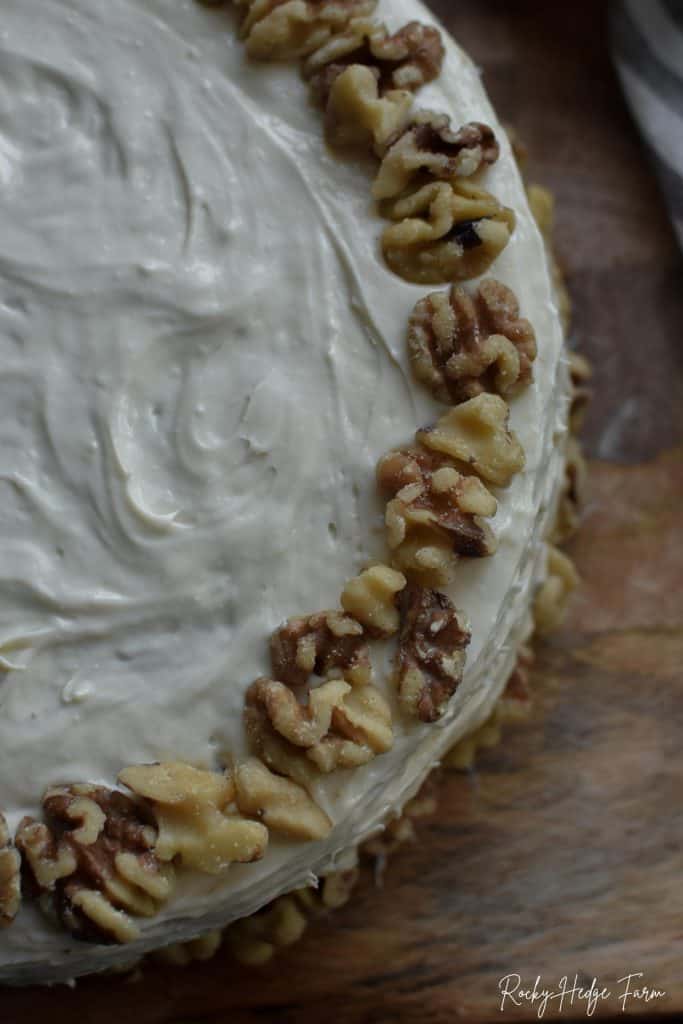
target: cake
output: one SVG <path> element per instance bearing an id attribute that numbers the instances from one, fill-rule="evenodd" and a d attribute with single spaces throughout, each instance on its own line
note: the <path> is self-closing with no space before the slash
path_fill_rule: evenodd
<path id="1" fill-rule="evenodd" d="M 487 721 L 533 627 L 534 601 L 551 621 L 574 582 L 572 567 L 548 543 L 565 483 L 569 369 L 550 262 L 508 139 L 486 97 L 476 68 L 417 0 L 249 0 L 206 6 L 191 0 L 5 0 L 0 97 L 0 335 L 2 347 L 0 663 L 0 983 L 48 983 L 108 969 L 247 917 L 277 897 L 352 863 L 356 848 L 401 810 L 446 751 Z"/>

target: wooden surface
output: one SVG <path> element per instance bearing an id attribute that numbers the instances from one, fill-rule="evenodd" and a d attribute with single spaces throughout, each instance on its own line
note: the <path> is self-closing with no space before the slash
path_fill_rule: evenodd
<path id="1" fill-rule="evenodd" d="M 618 978 L 641 970 L 649 987 L 666 990 L 666 999 L 627 1006 L 633 1015 L 683 1017 L 683 761 L 680 750 L 683 733 L 683 269 L 654 180 L 622 101 L 606 56 L 602 4 L 434 0 L 433 6 L 480 63 L 494 100 L 505 119 L 516 124 L 533 155 L 533 177 L 551 186 L 558 195 L 560 248 L 576 304 L 576 334 L 596 366 L 596 397 L 586 429 L 592 459 L 592 494 L 586 524 L 573 549 L 586 581 L 567 629 L 539 652 L 537 713 L 530 723 L 507 730 L 502 746 L 480 758 L 476 775 L 446 775 L 441 784 L 439 813 L 419 827 L 419 841 L 392 858 L 381 890 L 367 872 L 353 904 L 311 927 L 302 943 L 260 971 L 237 968 L 226 955 L 189 971 L 148 967 L 143 985 L 91 979 L 74 990 L 0 992 L 0 1021 L 15 1024 L 44 1016 L 55 1024 L 213 1024 L 270 1022 L 373 1024 L 536 1019 L 536 1007 L 499 1010 L 498 978 L 512 972 L 555 989 L 566 974 L 619 991 Z M 595 1017 L 618 1016 L 617 994 L 599 1004 Z M 584 1004 L 563 1008 L 562 1020 L 585 1019 Z"/>

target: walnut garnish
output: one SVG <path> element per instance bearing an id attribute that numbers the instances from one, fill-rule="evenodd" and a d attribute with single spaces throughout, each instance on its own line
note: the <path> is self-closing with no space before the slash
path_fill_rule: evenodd
<path id="1" fill-rule="evenodd" d="M 319 840 L 325 838 L 331 830 L 331 821 L 301 786 L 294 782 L 271 773 L 260 760 L 252 758 L 236 767 L 234 772 L 238 807 L 243 815 L 259 818 L 269 829 L 296 839 Z"/>
<path id="2" fill-rule="evenodd" d="M 186 966 L 195 962 L 203 962 L 210 959 L 216 954 L 222 943 L 223 936 L 221 930 L 214 930 L 189 941 L 175 944 L 152 951 L 151 957 L 158 962 L 178 966 Z"/>
<path id="3" fill-rule="evenodd" d="M 135 793 L 149 801 L 159 829 L 154 851 L 158 858 L 166 863 L 177 859 L 184 866 L 211 874 L 219 874 L 231 864 L 251 862 L 262 858 L 268 842 L 267 829 L 260 823 L 246 820 L 233 810 L 236 794 L 234 781 L 230 775 L 197 769 L 185 763 L 172 762 L 129 767 L 120 774 L 119 780 Z"/>
<path id="4" fill-rule="evenodd" d="M 392 199 L 404 192 L 419 175 L 447 182 L 476 174 L 482 167 L 495 163 L 499 155 L 499 147 L 493 131 L 489 126 L 473 121 L 454 131 L 449 115 L 420 110 L 402 133 L 388 148 L 373 186 L 373 195 L 376 200 Z"/>
<path id="5" fill-rule="evenodd" d="M 313 674 L 324 679 L 342 678 L 352 685 L 365 685 L 371 681 L 372 674 L 368 649 L 363 627 L 356 619 L 339 611 L 326 611 L 306 617 L 291 618 L 271 636 L 270 648 L 272 669 L 274 677 L 292 688 L 305 685 Z"/>
<path id="6" fill-rule="evenodd" d="M 461 625 L 456 610 L 445 594 L 416 585 L 410 585 L 401 595 L 401 624 L 395 674 L 401 703 L 408 712 L 424 722 L 433 722 L 442 716 L 451 697 L 462 679 L 467 650 L 471 637 L 470 631 Z"/>
<path id="7" fill-rule="evenodd" d="M 412 104 L 412 94 L 405 90 L 390 90 L 383 97 L 380 93 L 378 72 L 363 65 L 351 65 L 337 75 L 331 85 L 325 118 L 326 138 L 332 147 L 366 147 L 381 155 L 384 151 L 388 142 L 407 122 Z"/>
<path id="8" fill-rule="evenodd" d="M 482 394 L 451 409 L 438 420 L 436 426 L 418 431 L 416 439 L 432 451 L 439 452 L 466 466 L 493 485 L 504 487 L 508 485 L 515 474 L 522 470 L 525 464 L 524 452 L 516 436 L 508 427 L 509 410 L 504 400 L 496 395 Z"/>
<path id="9" fill-rule="evenodd" d="M 23 856 L 31 885 L 38 892 L 47 896 L 58 919 L 76 938 L 97 942 L 128 942 L 138 937 L 139 929 L 130 916 L 154 916 L 170 895 L 173 885 L 173 867 L 160 863 L 155 850 L 157 831 L 144 805 L 115 790 L 84 784 L 50 788 L 42 800 L 47 824 L 25 817 L 17 830 L 16 844 Z"/>
<path id="10" fill-rule="evenodd" d="M 445 459 L 434 453 L 414 448 L 389 452 L 378 464 L 377 477 L 380 490 L 391 497 L 386 510 L 387 540 L 398 567 L 424 584 L 444 585 L 448 581 L 458 556 L 481 557 L 494 553 L 496 545 L 491 529 L 481 520 L 495 515 L 497 503 L 477 477 L 462 475 Z"/>
<path id="11" fill-rule="evenodd" d="M 277 949 L 292 945 L 300 939 L 308 924 L 307 918 L 297 892 L 278 898 L 258 912 L 234 922 L 226 931 L 225 938 L 235 957 L 240 963 L 249 966 L 261 966 L 271 960 Z"/>
<path id="12" fill-rule="evenodd" d="M 574 536 L 579 527 L 586 498 L 588 471 L 580 445 L 574 437 L 570 436 L 567 445 L 563 485 L 559 498 L 555 522 L 550 536 L 554 543 L 562 543 Z"/>
<path id="13" fill-rule="evenodd" d="M 242 27 L 246 51 L 250 57 L 260 60 L 275 61 L 294 59 L 305 57 L 320 48 L 333 34 L 344 30 L 352 18 L 372 14 L 378 0 L 235 0 L 237 5 L 246 9 Z"/>
<path id="14" fill-rule="evenodd" d="M 406 586 L 406 578 L 399 572 L 384 565 L 374 565 L 349 581 L 342 592 L 341 603 L 345 611 L 363 625 L 371 635 L 378 637 L 388 637 L 399 629 L 399 617 L 396 599 L 401 590 Z"/>
<path id="15" fill-rule="evenodd" d="M 493 392 L 507 396 L 514 394 L 531 380 L 533 363 L 537 353 L 535 334 L 530 322 L 519 315 L 519 305 L 513 292 L 497 280 L 485 279 L 471 296 L 462 287 L 453 285 L 449 293 L 434 293 L 417 302 L 409 324 L 408 340 L 411 363 L 416 377 L 442 402 L 457 404 L 484 392 Z"/>
<path id="16" fill-rule="evenodd" d="M 348 25 L 345 31 L 333 36 L 318 50 L 310 55 L 304 64 L 304 76 L 310 79 L 314 94 L 321 104 L 326 104 L 332 84 L 341 72 L 351 64 L 367 65 L 377 73 L 380 96 L 391 90 L 407 90 L 413 92 L 438 76 L 443 62 L 444 50 L 440 32 L 433 27 L 412 21 L 390 36 L 383 24 L 356 17 Z"/>
<path id="17" fill-rule="evenodd" d="M 21 883 L 20 879 L 21 859 L 19 853 L 12 843 L 4 816 L 0 812 L 0 928 L 9 926 L 13 921 L 19 909 L 21 898 Z"/>
<path id="18" fill-rule="evenodd" d="M 374 686 L 351 687 L 341 680 L 333 680 L 309 691 L 307 704 L 300 704 L 289 689 L 280 682 L 260 678 L 247 690 L 245 714 L 246 727 L 255 753 L 271 768 L 281 774 L 286 774 L 302 785 L 310 787 L 311 777 L 298 761 L 303 758 L 326 774 L 340 767 L 355 767 L 390 749 L 393 743 L 393 733 L 389 706 Z M 273 733 L 281 742 L 273 743 Z"/>
<path id="19" fill-rule="evenodd" d="M 533 650 L 526 643 L 519 648 L 516 665 L 507 682 L 506 687 L 490 715 L 483 724 L 459 740 L 451 749 L 443 760 L 443 764 L 460 771 L 469 771 L 474 768 L 478 751 L 496 747 L 500 742 L 504 725 L 509 722 L 518 722 L 527 718 L 531 712 L 532 704 L 529 686 L 529 672 L 534 660 Z"/>
<path id="20" fill-rule="evenodd" d="M 475 277 L 484 273 L 507 244 L 515 225 L 515 216 L 512 210 L 501 205 L 491 194 L 467 179 L 459 179 L 453 182 L 431 182 L 412 194 L 383 204 L 385 214 L 397 223 L 386 228 L 382 237 L 382 247 L 388 266 L 405 280 L 420 284 L 444 284 Z"/>
<path id="21" fill-rule="evenodd" d="M 569 426 L 572 433 L 577 434 L 581 429 L 592 394 L 590 383 L 592 376 L 592 369 L 588 360 L 578 352 L 572 351 L 569 355 L 571 390 L 571 395 L 569 417 Z"/>
<path id="22" fill-rule="evenodd" d="M 546 578 L 537 591 L 533 605 L 533 613 L 536 630 L 541 634 L 547 634 L 560 626 L 566 614 L 571 595 L 578 586 L 580 581 L 577 571 L 569 557 L 549 543 L 547 553 Z"/>

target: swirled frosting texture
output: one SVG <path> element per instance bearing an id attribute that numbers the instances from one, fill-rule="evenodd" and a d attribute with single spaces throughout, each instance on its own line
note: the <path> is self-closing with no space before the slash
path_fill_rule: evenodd
<path id="1" fill-rule="evenodd" d="M 435 418 L 439 408 L 411 379 L 405 351 L 405 323 L 423 290 L 394 278 L 378 256 L 380 221 L 369 200 L 372 166 L 330 154 L 295 67 L 249 66 L 228 15 L 178 0 L 5 0 L 0 38 L 0 525 L 3 547 L 0 584 L 0 803 L 13 827 L 24 813 L 36 813 L 42 791 L 50 783 L 83 780 L 111 785 L 124 764 L 175 758 L 214 768 L 220 755 L 244 753 L 241 713 L 245 687 L 267 669 L 267 636 L 285 617 L 336 605 L 343 582 L 382 550 L 382 511 L 373 486 L 377 456 Z M 538 537 L 562 463 L 555 441 L 561 428 L 561 338 L 542 247 L 505 139 L 502 156 L 486 182 L 519 216 L 517 231 L 493 272 L 515 290 L 538 335 L 540 351 L 533 388 L 514 404 L 512 422 L 527 451 L 527 469 L 502 497 L 496 523 L 502 549 L 489 562 L 463 565 L 451 594 L 474 627 L 468 674 L 447 719 L 435 729 L 397 719 L 397 747 L 362 770 L 322 779 L 318 796 L 337 826 L 326 844 L 273 843 L 263 863 L 235 868 L 220 880 L 190 879 L 165 914 L 147 925 L 140 949 L 179 939 L 248 911 L 325 867 L 402 802 L 444 748 L 483 716 L 501 689 L 525 618 L 538 555 Z M 132 951 L 85 948 L 54 932 L 27 907 L 0 939 L 0 980 L 56 980 L 110 965 Z M 420 94 L 419 104 L 498 126 L 470 61 L 451 43 L 443 78 Z M 379 8 L 392 28 L 413 17 L 433 20 L 415 0 L 386 0 Z M 389 651 L 376 651 L 376 670 L 385 690 Z"/>

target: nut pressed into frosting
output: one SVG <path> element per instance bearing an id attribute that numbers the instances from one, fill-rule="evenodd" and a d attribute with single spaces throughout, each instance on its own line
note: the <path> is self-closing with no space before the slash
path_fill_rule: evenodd
<path id="1" fill-rule="evenodd" d="M 517 299 L 511 290 L 495 279 L 486 279 L 471 296 L 463 287 L 453 285 L 449 293 L 433 293 L 418 302 L 410 320 L 408 336 L 411 365 L 418 380 L 430 389 L 435 398 L 446 403 L 462 402 L 484 392 L 493 392 L 506 396 L 516 393 L 531 380 L 533 363 L 537 352 L 535 333 L 529 321 L 520 317 Z"/>
<path id="2" fill-rule="evenodd" d="M 509 407 L 498 395 L 482 394 L 455 407 L 443 415 L 434 426 L 417 432 L 417 440 L 430 450 L 451 458 L 458 464 L 469 469 L 494 486 L 506 487 L 514 476 L 524 468 L 525 460 L 524 452 L 515 434 L 509 428 Z"/>
<path id="3" fill-rule="evenodd" d="M 396 667 L 396 681 L 402 705 L 412 714 L 425 722 L 433 722 L 442 716 L 449 700 L 462 680 L 466 656 L 466 650 L 471 638 L 470 631 L 462 626 L 455 608 L 445 594 L 416 585 L 410 585 L 401 597 L 401 626 Z"/>
<path id="4" fill-rule="evenodd" d="M 357 619 L 340 611 L 325 611 L 306 617 L 291 618 L 272 635 L 270 643 L 271 663 L 274 678 L 290 687 L 304 686 L 313 674 L 324 679 L 341 677 L 352 685 L 360 685 L 370 683 L 372 675 L 367 639 L 362 625 Z"/>
<path id="5" fill-rule="evenodd" d="M 233 863 L 247 863 L 262 858 L 268 843 L 268 832 L 264 825 L 241 817 L 235 807 L 236 794 L 234 780 L 229 774 L 201 770 L 180 762 L 133 766 L 126 769 L 119 776 L 120 781 L 135 793 L 149 802 L 158 827 L 158 835 L 155 846 L 156 857 L 165 862 L 177 861 L 185 867 L 211 874 L 219 874 Z"/>
<path id="6" fill-rule="evenodd" d="M 381 204 L 385 215 L 396 223 L 386 228 L 382 236 L 382 248 L 389 267 L 407 281 L 422 284 L 444 284 L 476 277 L 484 273 L 508 243 L 515 224 L 514 212 L 499 203 L 495 197 L 480 186 L 467 179 L 458 179 L 454 182 L 437 181 L 426 184 L 413 193 Z"/>
<path id="7" fill-rule="evenodd" d="M 21 900 L 21 861 L 19 853 L 13 845 L 6 821 L 2 813 L 0 813 L 0 928 L 9 926 L 15 918 L 18 912 Z"/>
<path id="8" fill-rule="evenodd" d="M 47 897 L 50 907 L 65 928 L 78 938 L 96 942 L 128 942 L 138 937 L 139 930 L 132 916 L 153 917 L 171 894 L 174 881 L 173 866 L 161 864 L 156 854 L 157 830 L 147 808 L 118 791 L 84 784 L 50 788 L 42 799 L 46 823 L 27 817 L 19 824 L 15 842 L 23 857 L 32 889 Z"/>

